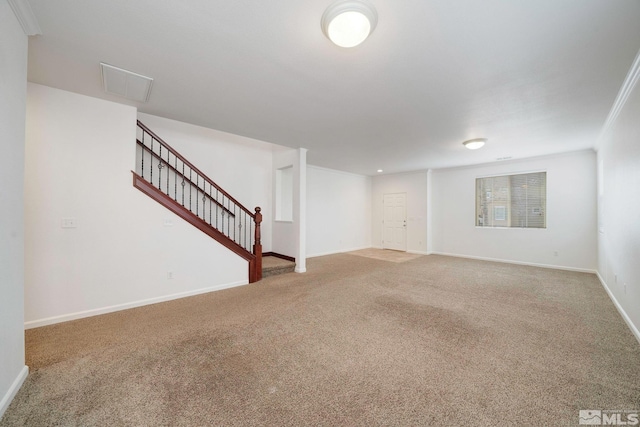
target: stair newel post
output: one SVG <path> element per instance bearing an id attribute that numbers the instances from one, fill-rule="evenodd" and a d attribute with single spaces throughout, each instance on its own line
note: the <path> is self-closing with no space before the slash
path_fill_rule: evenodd
<path id="1" fill-rule="evenodd" d="M 255 207 L 255 216 L 254 220 L 255 224 L 255 238 L 254 243 L 253 252 L 256 257 L 255 274 L 256 281 L 261 280 L 262 276 L 262 256 L 261 233 L 261 228 L 262 216 L 260 207 Z"/>

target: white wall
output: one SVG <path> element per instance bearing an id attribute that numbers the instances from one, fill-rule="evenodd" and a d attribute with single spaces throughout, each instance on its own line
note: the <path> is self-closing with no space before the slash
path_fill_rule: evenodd
<path id="1" fill-rule="evenodd" d="M 436 253 L 589 271 L 595 271 L 597 262 L 596 235 L 596 153 L 590 150 L 560 155 L 489 164 L 471 167 L 436 170 L 432 173 L 433 248 Z M 547 229 L 483 228 L 475 226 L 475 179 L 484 176 L 521 173 L 533 171 L 547 171 Z"/>
<path id="2" fill-rule="evenodd" d="M 599 224 L 598 243 L 599 253 L 598 272 L 610 294 L 640 342 L 640 172 L 640 88 L 636 82 L 639 77 L 636 73 L 636 80 L 631 82 L 628 87 L 631 91 L 615 121 L 603 138 L 598 154 L 599 179 L 598 188 L 598 220 Z M 640 66 L 638 58 L 631 72 L 640 73 Z"/>
<path id="3" fill-rule="evenodd" d="M 372 246 L 382 248 L 383 195 L 391 193 L 406 193 L 407 217 L 407 252 L 427 254 L 427 205 L 428 171 L 421 171 L 412 173 L 388 175 L 380 175 L 372 177 Z"/>
<path id="4" fill-rule="evenodd" d="M 364 176 L 312 166 L 308 166 L 307 187 L 307 252 L 309 257 L 348 251 L 371 247 L 371 178 Z"/>
<path id="5" fill-rule="evenodd" d="M 146 114 L 138 113 L 139 120 L 221 187 L 253 213 L 256 206 L 262 208 L 263 220 L 261 227 L 263 251 L 270 251 L 272 243 L 272 158 L 273 144 L 240 136 Z"/>
<path id="6" fill-rule="evenodd" d="M 25 318 L 28 328 L 246 283 L 248 279 L 248 267 L 246 262 L 133 187 L 131 171 L 135 165 L 136 108 L 29 83 L 28 90 L 25 177 L 25 273 Z M 215 165 L 210 177 L 219 178 L 219 184 L 249 197 L 249 205 L 264 203 L 270 208 L 271 155 L 269 150 L 254 151 L 233 140 L 208 140 L 209 131 L 145 116 L 148 125 L 178 150 L 185 148 L 185 158 L 195 158 L 206 174 Z M 247 178 L 235 164 L 241 159 L 258 169 L 257 176 Z M 241 181 L 253 181 L 253 178 L 266 181 L 267 195 L 261 194 L 262 189 Z M 76 218 L 77 228 L 61 229 L 61 218 Z M 212 159 L 218 156 L 230 165 L 218 167 Z M 174 136 L 188 135 L 188 142 Z M 170 270 L 174 279 L 167 278 Z"/>
<path id="7" fill-rule="evenodd" d="M 2 185 L 0 192 L 0 419 L 29 371 L 25 365 L 24 348 L 24 233 L 23 207 L 24 197 L 23 190 L 27 59 L 27 38 L 7 2 L 1 1 L 0 7 L 0 138 L 2 142 L 0 160 L 0 181 Z"/>
<path id="8" fill-rule="evenodd" d="M 293 183 L 294 179 L 293 172 L 293 166 L 288 167 L 275 170 L 276 174 L 275 179 L 275 218 L 279 221 L 293 221 L 293 203 L 294 187 Z"/>
<path id="9" fill-rule="evenodd" d="M 272 251 L 282 255 L 295 257 L 297 252 L 298 237 L 297 236 L 297 226 L 292 218 L 291 220 L 274 220 L 272 225 L 273 229 L 272 236 Z M 274 186 L 274 199 L 277 188 L 275 181 L 275 171 L 282 168 L 291 167 L 292 169 L 297 162 L 296 154 L 298 150 L 292 149 L 277 149 L 273 152 Z M 295 205 L 298 201 L 294 193 L 292 203 Z M 271 212 L 273 218 L 275 218 L 275 212 Z M 295 172 L 293 178 L 295 181 Z"/>
<path id="10" fill-rule="evenodd" d="M 301 273 L 306 272 L 306 249 L 307 219 L 306 214 L 307 194 L 307 169 L 306 156 L 307 150 L 303 148 L 291 149 L 275 148 L 273 152 L 273 180 L 275 184 L 276 170 L 291 167 L 293 171 L 293 218 L 289 221 L 281 220 L 273 221 L 273 252 L 284 255 L 294 257 L 296 261 L 295 271 Z"/>

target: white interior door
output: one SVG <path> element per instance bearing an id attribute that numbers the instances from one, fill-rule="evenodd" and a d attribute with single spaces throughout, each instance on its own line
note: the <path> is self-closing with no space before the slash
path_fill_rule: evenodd
<path id="1" fill-rule="evenodd" d="M 406 193 L 383 194 L 384 219 L 383 217 L 383 248 L 402 251 L 406 251 Z"/>

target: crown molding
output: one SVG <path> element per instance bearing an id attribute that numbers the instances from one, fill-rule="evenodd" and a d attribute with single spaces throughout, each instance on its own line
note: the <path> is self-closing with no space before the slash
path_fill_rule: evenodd
<path id="1" fill-rule="evenodd" d="M 42 34 L 40 27 L 28 1 L 29 0 L 7 0 L 23 29 L 24 33 L 28 36 L 32 36 Z"/>
<path id="2" fill-rule="evenodd" d="M 627 75 L 615 100 L 598 138 L 596 146 L 599 147 L 602 140 L 617 119 L 618 116 L 632 92 L 636 84 L 640 78 L 640 50 L 635 58 L 633 63 Z"/>

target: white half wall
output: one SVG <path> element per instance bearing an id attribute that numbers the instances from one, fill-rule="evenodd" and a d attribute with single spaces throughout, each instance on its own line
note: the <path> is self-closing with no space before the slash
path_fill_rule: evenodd
<path id="1" fill-rule="evenodd" d="M 24 178 L 25 123 L 27 80 L 27 37 L 7 2 L 1 1 L 0 7 L 0 128 L 2 153 L 0 157 L 0 180 L 2 187 L 0 194 L 0 401 L 0 419 L 4 413 L 26 377 L 28 370 L 25 365 L 24 338 L 24 196 L 23 188 Z"/>
<path id="2" fill-rule="evenodd" d="M 131 170 L 135 167 L 136 108 L 34 84 L 28 85 L 25 179 L 26 272 L 25 283 L 25 318 L 27 327 L 34 327 L 248 283 L 248 263 L 243 260 L 133 187 Z M 186 157 L 194 156 L 197 166 L 219 155 L 229 163 L 239 162 L 243 157 L 268 176 L 264 188 L 270 189 L 271 155 L 270 150 L 250 149 L 239 142 L 237 151 L 232 148 L 233 140 L 211 141 L 207 139 L 208 131 L 159 119 L 144 118 L 149 125 L 177 149 L 183 150 L 183 141 L 167 131 L 194 138 L 184 143 Z M 262 189 L 234 181 L 266 179 L 261 173 L 253 177 L 241 176 L 238 169 L 227 165 L 223 174 L 211 173 L 223 185 L 250 197 L 248 203 L 270 203 L 270 193 L 261 194 Z M 77 228 L 61 228 L 61 219 L 74 219 Z M 224 145 L 224 156 L 215 150 Z M 203 165 L 204 172 L 209 173 L 208 165 Z"/>
<path id="3" fill-rule="evenodd" d="M 629 78 L 620 94 L 626 93 L 627 98 L 619 97 L 612 111 L 620 109 L 614 121 L 602 138 L 598 152 L 598 242 L 599 256 L 598 269 L 599 275 L 610 295 L 637 338 L 640 342 L 640 190 L 640 110 L 640 87 L 637 82 L 640 77 L 640 52 L 634 66 L 629 73 Z"/>
<path id="4" fill-rule="evenodd" d="M 307 251 L 308 257 L 324 255 L 371 247 L 371 177 L 343 172 L 309 165 L 307 169 Z"/>
<path id="5" fill-rule="evenodd" d="M 585 271 L 595 271 L 597 265 L 596 216 L 596 153 L 589 150 L 560 155 L 527 159 L 468 167 L 437 170 L 432 171 L 433 248 L 435 253 Z M 475 178 L 495 175 L 524 173 L 533 171 L 547 171 L 547 229 L 485 228 L 475 226 Z"/>
<path id="6" fill-rule="evenodd" d="M 373 176 L 372 181 L 372 246 L 382 248 L 382 225 L 384 216 L 383 203 L 383 194 L 398 193 L 406 193 L 407 223 L 407 252 L 427 254 L 427 201 L 428 179 L 429 173 L 425 171 L 411 173 Z"/>

